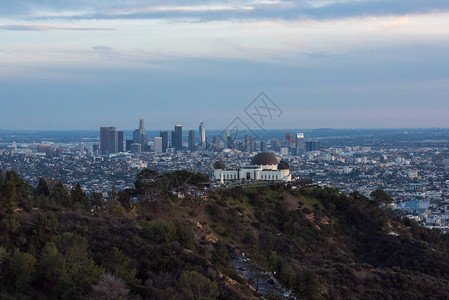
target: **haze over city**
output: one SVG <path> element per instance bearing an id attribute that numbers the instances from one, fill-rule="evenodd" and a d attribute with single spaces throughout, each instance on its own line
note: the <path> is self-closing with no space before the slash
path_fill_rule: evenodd
<path id="1" fill-rule="evenodd" d="M 206 122 L 211 129 L 223 129 L 235 117 L 241 115 L 243 110 L 261 91 L 265 91 L 284 111 L 283 117 L 268 125 L 273 129 L 288 128 L 387 128 L 448 127 L 447 117 L 449 110 L 448 91 L 449 5 L 447 1 L 222 1 L 203 1 L 200 5 L 192 1 L 173 1 L 169 3 L 158 1 L 34 1 L 21 0 L 2 3 L 0 10 L 0 129 L 96 129 L 106 123 L 126 129 L 135 128 L 135 119 L 146 118 L 148 128 L 172 128 L 173 124 L 180 123 L 187 128 L 196 128 L 199 119 Z"/>

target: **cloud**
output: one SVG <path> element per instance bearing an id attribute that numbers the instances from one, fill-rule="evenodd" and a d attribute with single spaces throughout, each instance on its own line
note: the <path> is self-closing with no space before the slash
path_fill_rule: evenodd
<path id="1" fill-rule="evenodd" d="M 91 48 L 95 51 L 102 52 L 109 52 L 113 51 L 113 48 L 112 48 L 108 46 L 94 46 Z"/>
<path id="2" fill-rule="evenodd" d="M 0 30 L 19 31 L 59 31 L 63 30 L 76 31 L 78 30 L 83 31 L 89 31 L 104 30 L 109 31 L 114 30 L 116 30 L 112 28 L 96 27 L 87 27 L 65 26 L 49 25 L 45 24 L 43 25 L 37 24 L 15 24 L 11 25 L 0 25 Z"/>
<path id="3" fill-rule="evenodd" d="M 410 20 L 409 16 L 401 16 L 403 17 L 396 18 L 392 20 L 382 23 L 382 26 L 387 29 L 393 29 L 401 27 L 405 25 L 409 24 Z"/>
<path id="4" fill-rule="evenodd" d="M 202 22 L 221 20 L 234 20 L 243 19 L 266 20 L 341 19 L 374 16 L 401 16 L 411 14 L 425 14 L 449 11 L 449 1 L 445 0 L 367 0 L 329 1 L 325 2 L 317 1 L 258 1 L 246 2 L 233 1 L 203 2 L 199 5 L 193 1 L 177 1 L 168 3 L 154 0 L 151 5 L 139 0 L 129 1 L 112 1 L 108 2 L 94 1 L 89 3 L 80 1 L 68 1 L 66 12 L 61 1 L 56 1 L 57 5 L 52 6 L 50 1 L 46 1 L 47 7 L 51 13 L 33 14 L 27 18 L 32 20 L 43 19 L 77 20 L 104 19 L 185 19 Z M 70 13 L 68 8 L 72 9 L 76 13 Z"/>

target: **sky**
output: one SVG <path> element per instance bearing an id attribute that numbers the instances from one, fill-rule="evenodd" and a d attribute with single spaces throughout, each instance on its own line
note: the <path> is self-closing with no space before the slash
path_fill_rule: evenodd
<path id="1" fill-rule="evenodd" d="M 165 1 L 121 0 L 0 0 L 0 129 L 97 129 L 101 126 L 115 126 L 121 129 L 138 128 L 138 119 L 144 118 L 147 129 L 172 129 L 176 123 L 195 130 L 201 120 L 210 129 L 224 129 L 237 117 L 252 129 L 261 125 L 244 112 L 246 107 L 258 103 L 253 101 L 262 91 L 279 110 L 262 126 L 267 129 L 298 128 L 392 128 L 449 127 L 449 0 L 315 0 L 311 1 L 267 0 L 242 1 L 236 0 L 199 1 L 183 0 Z"/>

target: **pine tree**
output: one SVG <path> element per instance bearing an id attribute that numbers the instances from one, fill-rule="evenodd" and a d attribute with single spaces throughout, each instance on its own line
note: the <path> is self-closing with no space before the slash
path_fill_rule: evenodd
<path id="1" fill-rule="evenodd" d="M 50 198 L 52 201 L 58 205 L 61 205 L 68 208 L 73 206 L 72 205 L 71 198 L 67 190 L 63 185 L 61 181 L 59 181 L 55 186 L 52 191 Z"/>
<path id="2" fill-rule="evenodd" d="M 7 212 L 12 212 L 15 200 L 17 195 L 16 191 L 16 187 L 14 183 L 12 181 L 8 181 L 5 186 L 4 191 L 0 197 L 0 205 L 1 205 L 0 209 Z"/>
<path id="3" fill-rule="evenodd" d="M 91 207 L 90 201 L 88 197 L 82 189 L 80 184 L 78 181 L 74 186 L 71 191 L 71 201 L 73 205 L 78 206 L 84 209 L 89 210 Z"/>
<path id="4" fill-rule="evenodd" d="M 41 177 L 39 180 L 38 187 L 37 185 L 36 192 L 37 196 L 41 195 L 48 196 L 49 196 L 50 192 L 49 193 L 49 188 L 45 179 Z"/>

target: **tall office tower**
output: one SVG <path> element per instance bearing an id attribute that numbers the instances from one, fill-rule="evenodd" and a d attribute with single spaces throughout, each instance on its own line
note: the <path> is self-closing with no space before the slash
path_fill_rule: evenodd
<path id="1" fill-rule="evenodd" d="M 220 148 L 220 136 L 214 136 L 213 139 L 213 143 L 215 147 Z"/>
<path id="2" fill-rule="evenodd" d="M 199 129 L 199 147 L 201 150 L 205 150 L 207 148 L 206 137 L 205 131 L 205 127 L 203 123 L 204 122 L 200 122 Z"/>
<path id="3" fill-rule="evenodd" d="M 134 142 L 134 140 L 126 140 L 125 145 L 126 152 L 127 151 L 131 151 L 131 146 Z"/>
<path id="4" fill-rule="evenodd" d="M 162 144 L 162 138 L 160 137 L 154 137 L 154 152 L 156 153 L 160 153 L 164 152 L 161 150 L 163 149 Z"/>
<path id="5" fill-rule="evenodd" d="M 82 155 L 86 154 L 85 153 L 85 147 L 83 142 L 80 142 L 79 145 L 79 153 Z"/>
<path id="6" fill-rule="evenodd" d="M 144 119 L 140 119 L 139 124 L 139 131 L 141 139 L 141 144 L 143 145 L 147 145 L 148 143 L 148 135 L 146 133 L 144 123 Z"/>
<path id="7" fill-rule="evenodd" d="M 118 131 L 118 145 L 117 152 L 124 152 L 124 136 L 123 131 Z"/>
<path id="8" fill-rule="evenodd" d="M 160 131 L 160 136 L 162 139 L 162 152 L 165 153 L 167 148 L 168 148 L 168 131 Z"/>
<path id="9" fill-rule="evenodd" d="M 194 130 L 190 130 L 189 132 L 188 143 L 188 147 L 191 152 L 195 151 L 196 149 L 196 141 L 195 132 Z"/>
<path id="10" fill-rule="evenodd" d="M 246 136 L 245 134 L 245 152 L 250 153 L 254 152 L 252 150 L 252 140 L 251 136 L 247 134 Z"/>
<path id="11" fill-rule="evenodd" d="M 114 127 L 110 127 L 109 134 L 109 144 L 108 153 L 117 153 L 118 151 L 118 130 Z"/>
<path id="12" fill-rule="evenodd" d="M 267 146 L 266 141 L 261 141 L 260 144 L 260 152 L 267 152 Z"/>
<path id="13" fill-rule="evenodd" d="M 306 151 L 310 152 L 311 151 L 319 151 L 319 141 L 315 140 L 313 141 L 307 141 L 305 144 Z"/>
<path id="14" fill-rule="evenodd" d="M 144 120 L 145 119 L 140 119 L 139 122 L 139 128 L 134 130 L 133 133 L 133 141 L 142 145 L 143 146 L 147 145 L 148 143 L 148 136 L 145 131 Z"/>
<path id="15" fill-rule="evenodd" d="M 174 150 L 182 150 L 182 125 L 176 125 L 174 131 L 172 131 L 172 147 L 176 149 Z"/>
<path id="16" fill-rule="evenodd" d="M 139 122 L 139 131 L 140 135 L 146 134 L 145 133 L 144 119 L 140 119 Z"/>
<path id="17" fill-rule="evenodd" d="M 286 142 L 286 146 L 288 147 L 292 147 L 294 146 L 294 142 L 293 137 L 291 133 L 286 133 L 286 139 L 285 137 Z"/>
<path id="18" fill-rule="evenodd" d="M 297 133 L 296 136 L 296 155 L 300 155 L 304 153 L 305 151 L 304 133 Z"/>
<path id="19" fill-rule="evenodd" d="M 115 128 L 113 127 L 100 127 L 100 150 L 102 154 L 107 154 L 109 151 L 109 132 L 111 128 Z"/>
<path id="20" fill-rule="evenodd" d="M 277 151 L 281 148 L 281 144 L 279 140 L 274 138 L 273 138 L 271 143 L 272 145 L 273 150 Z"/>
<path id="21" fill-rule="evenodd" d="M 225 138 L 224 143 L 226 148 L 231 149 L 233 149 L 235 145 L 234 146 L 234 142 L 231 136 L 230 137 L 230 132 L 231 131 L 227 130 L 225 132 Z"/>
<path id="22" fill-rule="evenodd" d="M 133 132 L 133 142 L 136 143 L 141 143 L 141 138 L 139 133 L 139 129 L 135 129 Z"/>

